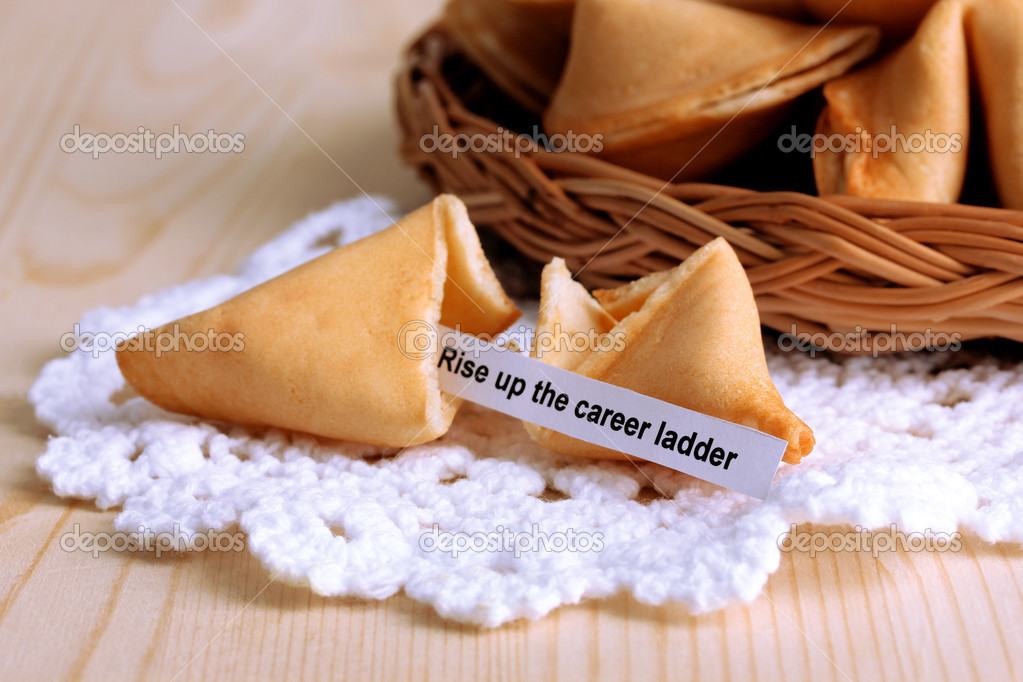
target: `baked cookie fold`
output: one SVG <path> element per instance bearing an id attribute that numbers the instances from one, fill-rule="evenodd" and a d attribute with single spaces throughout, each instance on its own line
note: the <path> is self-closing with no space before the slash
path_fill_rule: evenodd
<path id="1" fill-rule="evenodd" d="M 822 152 L 816 153 L 812 162 L 819 194 L 848 194 L 862 197 L 952 203 L 958 200 L 966 176 L 970 118 L 969 64 L 963 19 L 964 7 L 960 0 L 941 0 L 929 11 L 912 38 L 885 59 L 825 84 L 823 92 L 827 103 L 818 120 L 816 131 Z"/>
<path id="2" fill-rule="evenodd" d="M 875 27 L 816 27 L 698 0 L 577 0 L 568 59 L 563 74 L 543 119 L 546 133 L 600 136 L 603 159 L 652 175 L 681 181 L 702 178 L 750 149 L 770 132 L 796 97 L 843 73 L 874 51 L 881 35 Z"/>
<path id="3" fill-rule="evenodd" d="M 464 52 L 477 64 L 498 87 L 528 110 L 537 113 L 543 109 L 555 88 L 568 52 L 573 3 L 569 0 L 524 1 L 520 0 L 449 0 L 443 12 L 443 23 Z"/>
<path id="4" fill-rule="evenodd" d="M 822 22 L 844 24 L 871 24 L 880 26 L 887 37 L 893 40 L 901 40 L 911 35 L 936 0 L 802 0 L 803 7 Z"/>
<path id="5" fill-rule="evenodd" d="M 573 279 L 561 259 L 555 259 L 543 270 L 537 336 L 581 333 L 610 334 L 624 344 L 601 343 L 585 352 L 573 351 L 568 343 L 563 350 L 539 355 L 543 362 L 713 416 L 757 429 L 788 441 L 783 461 L 796 464 L 815 444 L 811 429 L 785 406 L 770 377 L 766 363 L 757 308 L 748 279 L 732 248 L 720 237 L 699 249 L 674 270 L 654 274 L 614 290 L 595 292 L 596 299 Z M 566 455 L 618 459 L 626 459 L 624 453 L 584 442 L 532 424 L 526 424 L 530 434 L 541 446 Z"/>
<path id="6" fill-rule="evenodd" d="M 989 157 L 995 184 L 1002 206 L 1019 210 L 1023 208 L 1023 0 L 973 0 L 967 13 L 967 30 L 972 60 L 985 117 Z"/>
<path id="7" fill-rule="evenodd" d="M 117 361 L 125 378 L 143 397 L 170 411 L 247 425 L 279 427 L 321 436 L 401 448 L 435 439 L 447 430 L 461 401 L 442 394 L 438 384 L 436 329 L 439 323 L 473 334 L 498 334 L 520 315 L 492 272 L 462 201 L 444 194 L 383 231 L 338 248 L 216 306 L 129 339 L 118 346 Z M 230 348 L 196 350 L 199 336 L 232 340 Z M 168 349 L 168 338 L 178 340 Z"/>

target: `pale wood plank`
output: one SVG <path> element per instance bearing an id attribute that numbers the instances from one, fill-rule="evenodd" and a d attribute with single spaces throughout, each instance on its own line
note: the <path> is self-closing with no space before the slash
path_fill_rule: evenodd
<path id="1" fill-rule="evenodd" d="M 145 292 L 230 269 L 261 243 L 306 212 L 359 192 L 288 116 L 368 191 L 392 194 L 412 206 L 426 199 L 427 191 L 398 160 L 389 82 L 403 42 L 436 11 L 440 1 L 390 0 L 373 3 L 182 3 L 181 7 L 238 63 L 233 65 L 172 3 L 62 3 L 58 12 L 45 4 L 7 3 L 0 11 L 0 89 L 5 95 L 5 124 L 0 133 L 0 277 L 0 439 L 0 670 L 6 679 L 218 679 L 345 678 L 375 680 L 536 679 L 814 679 L 1020 679 L 1023 669 L 1023 551 L 970 540 L 960 554 L 864 554 L 784 555 L 762 598 L 715 613 L 692 617 L 678 606 L 647 607 L 623 596 L 561 609 L 543 620 L 486 631 L 442 621 L 430 608 L 401 596 L 380 603 L 320 598 L 303 589 L 274 584 L 250 555 L 209 553 L 159 559 L 107 553 L 98 557 L 61 551 L 58 538 L 78 524 L 83 531 L 109 531 L 114 512 L 54 498 L 37 479 L 32 465 L 48 434 L 36 424 L 25 397 L 28 386 L 81 311 L 98 305 L 129 303 Z M 96 159 L 59 152 L 58 139 L 76 123 L 93 131 L 130 132 L 142 124 L 156 131 L 213 129 L 246 134 L 246 151 L 236 155 L 182 154 L 156 159 L 109 155 Z"/>

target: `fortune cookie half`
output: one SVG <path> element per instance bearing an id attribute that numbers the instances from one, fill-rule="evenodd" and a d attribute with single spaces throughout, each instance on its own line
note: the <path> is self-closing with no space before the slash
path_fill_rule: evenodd
<path id="1" fill-rule="evenodd" d="M 461 48 L 498 87 L 528 110 L 538 114 L 543 109 L 555 88 L 567 55 L 573 8 L 571 0 L 551 0 L 527 2 L 520 0 L 449 0 L 444 11 L 443 22 Z"/>
<path id="2" fill-rule="evenodd" d="M 783 461 L 796 463 L 811 450 L 815 442 L 811 429 L 785 406 L 768 373 L 757 308 L 748 279 L 732 248 L 720 237 L 699 249 L 674 270 L 651 275 L 614 290 L 595 292 L 596 299 L 572 278 L 561 259 L 555 259 L 543 270 L 537 334 L 607 333 L 624 342 L 612 351 L 613 344 L 597 344 L 598 349 L 580 352 L 567 343 L 560 352 L 539 354 L 541 361 L 709 415 L 760 430 L 788 441 Z M 624 453 L 590 444 L 530 423 L 526 429 L 541 446 L 565 455 L 625 459 Z"/>
<path id="3" fill-rule="evenodd" d="M 772 130 L 796 97 L 843 73 L 875 50 L 881 33 L 874 27 L 815 27 L 721 5 L 693 0 L 577 0 L 568 59 L 562 77 L 543 119 L 546 133 L 600 136 L 603 159 L 655 176 L 681 181 L 701 178 L 747 151 Z"/>
<path id="4" fill-rule="evenodd" d="M 430 441 L 446 432 L 461 401 L 441 395 L 436 364 L 436 336 L 430 336 L 440 323 L 474 334 L 496 334 L 505 329 L 519 314 L 492 272 L 461 200 L 444 194 L 387 229 L 333 250 L 217 306 L 124 341 L 117 350 L 117 361 L 126 379 L 142 396 L 167 410 L 247 425 L 279 427 L 334 438 L 398 447 Z M 234 349 L 189 351 L 185 340 L 210 333 L 241 340 Z M 165 335 L 178 335 L 182 342 L 170 351 L 153 352 Z"/>
<path id="5" fill-rule="evenodd" d="M 970 99 L 968 62 L 962 4 L 957 0 L 941 0 L 930 10 L 911 39 L 883 60 L 825 84 L 824 93 L 827 104 L 817 121 L 817 139 L 828 140 L 832 148 L 814 156 L 813 165 L 819 194 L 847 194 L 864 197 L 952 203 L 958 200 L 966 174 Z"/>

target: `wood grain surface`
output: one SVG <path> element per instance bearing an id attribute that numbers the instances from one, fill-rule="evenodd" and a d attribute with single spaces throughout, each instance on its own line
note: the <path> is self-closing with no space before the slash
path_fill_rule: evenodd
<path id="1" fill-rule="evenodd" d="M 696 617 L 679 607 L 647 607 L 626 596 L 559 609 L 546 618 L 487 631 L 442 621 L 430 608 L 402 596 L 379 602 L 323 598 L 273 582 L 249 553 L 195 553 L 178 556 L 64 552 L 57 541 L 77 524 L 81 531 L 110 531 L 115 511 L 57 498 L 35 476 L 34 463 L 48 436 L 26 400 L 27 390 L 45 362 L 60 355 L 59 340 L 84 309 L 125 303 L 174 283 L 233 269 L 253 249 L 308 212 L 364 192 L 389 194 L 410 208 L 429 199 L 428 190 L 399 161 L 390 82 L 404 43 L 439 10 L 439 0 L 296 2 L 78 2 L 0 3 L 0 87 L 4 116 L 0 142 L 0 531 L 0 678 L 14 680 L 80 679 L 635 680 L 965 680 L 1023 679 L 1023 551 L 967 537 L 959 553 L 866 553 L 783 554 L 780 568 L 756 602 Z M 62 152 L 59 141 L 77 125 L 90 132 L 172 131 L 244 134 L 242 153 L 103 154 Z"/>

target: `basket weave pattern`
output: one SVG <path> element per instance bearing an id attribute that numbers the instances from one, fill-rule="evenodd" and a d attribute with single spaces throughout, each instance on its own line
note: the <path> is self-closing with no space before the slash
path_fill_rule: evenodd
<path id="1" fill-rule="evenodd" d="M 760 192 L 728 186 L 697 183 L 668 184 L 580 153 L 485 151 L 456 155 L 421 150 L 420 138 L 430 134 L 498 135 L 505 127 L 470 110 L 448 76 L 464 59 L 441 27 L 433 27 L 409 48 L 397 80 L 397 106 L 404 137 L 401 154 L 439 191 L 454 192 L 465 201 L 475 224 L 490 226 L 524 255 L 542 263 L 560 255 L 581 281 L 592 287 L 613 287 L 650 272 L 669 269 L 714 237 L 724 236 L 734 248 L 750 279 L 764 325 L 783 332 L 816 332 L 861 329 L 872 332 L 944 332 L 963 340 L 996 336 L 1023 342 L 1023 212 L 985 207 L 864 199 L 840 196 L 822 198 L 796 192 Z"/>

